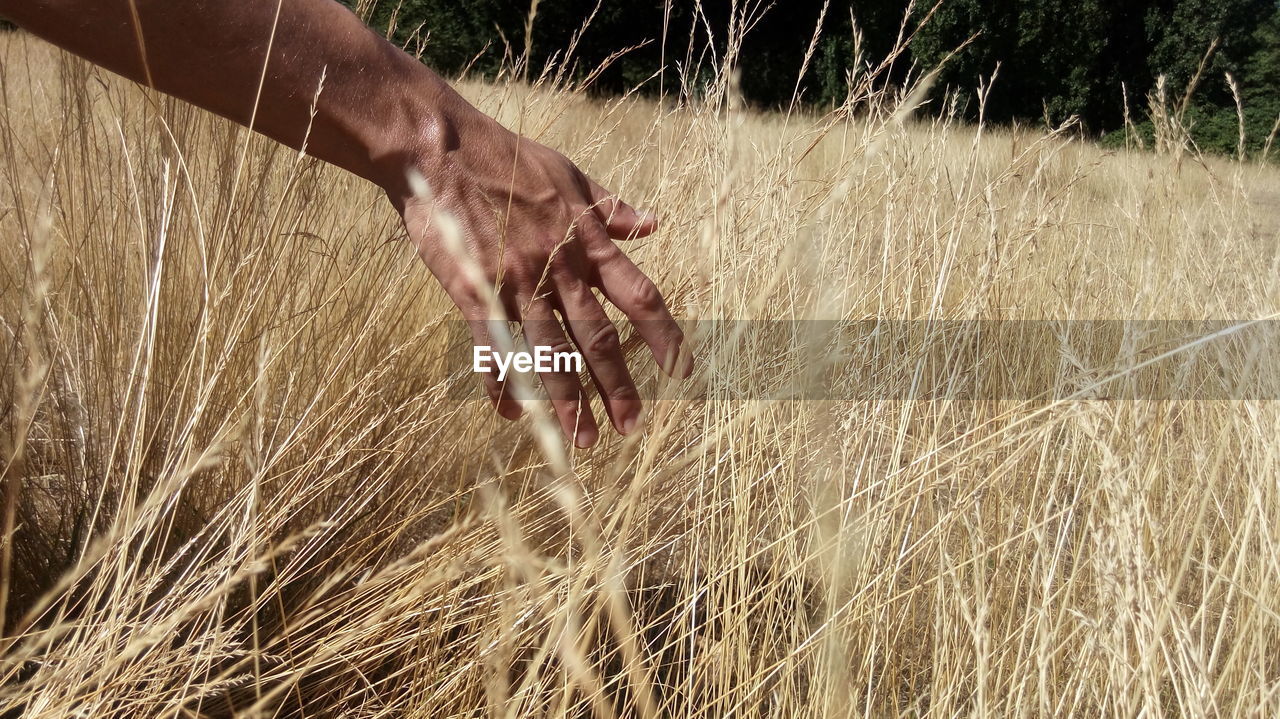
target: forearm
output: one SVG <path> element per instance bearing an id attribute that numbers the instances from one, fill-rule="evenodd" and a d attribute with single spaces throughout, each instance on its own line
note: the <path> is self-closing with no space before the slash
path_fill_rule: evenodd
<path id="1" fill-rule="evenodd" d="M 613 242 L 652 234 L 657 227 L 654 215 L 640 213 L 592 181 L 559 152 L 516 136 L 473 108 L 430 70 L 376 35 L 334 0 L 0 0 L 0 14 L 65 48 L 121 74 L 235 120 L 277 140 L 379 184 L 399 210 L 420 255 L 468 320 L 478 345 L 488 344 L 492 307 L 481 298 L 496 291 L 509 318 L 529 322 L 525 333 L 536 346 L 569 347 L 571 341 L 582 350 L 614 427 L 625 434 L 636 429 L 642 407 L 616 332 L 592 287 L 630 317 L 663 369 L 688 377 L 692 358 L 679 354 L 683 339 L 656 286 Z M 598 428 L 576 373 L 552 372 L 542 376 L 563 431 L 583 448 L 597 441 Z M 448 249 L 438 222 L 440 210 L 452 216 L 482 275 L 479 279 Z M 522 410 L 491 373 L 484 381 L 501 414 L 514 419 Z M 420 172 L 432 184 L 429 198 L 410 193 L 409 171 Z"/>
<path id="2" fill-rule="evenodd" d="M 331 0 L 121 0 L 0 0 L 0 13 L 30 31 L 111 70 L 229 118 L 298 150 L 305 142 L 308 153 L 396 192 L 409 165 L 429 169 L 456 140 L 460 127 L 488 122 L 434 73 L 365 27 L 351 12 Z"/>

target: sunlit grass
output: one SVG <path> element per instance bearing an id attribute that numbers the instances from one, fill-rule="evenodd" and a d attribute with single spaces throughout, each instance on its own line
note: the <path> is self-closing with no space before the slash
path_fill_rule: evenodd
<path id="1" fill-rule="evenodd" d="M 494 418 L 477 382 L 448 349 L 454 310 L 402 240 L 397 216 L 373 188 L 179 103 L 144 92 L 22 35 L 0 37 L 0 305 L 5 481 L 13 512 L 1 707 L 33 717 L 250 715 L 345 716 L 528 716 L 1275 715 L 1280 709 L 1279 412 L 1271 401 L 954 401 L 911 398 L 893 374 L 852 401 L 728 399 L 726 376 L 804 382 L 818 356 L 777 357 L 769 346 L 705 347 L 701 375 L 673 399 L 651 404 L 645 436 L 571 454 L 567 473 L 539 448 L 536 427 Z M 544 87 L 466 83 L 463 90 L 485 110 L 566 153 L 605 185 L 663 217 L 660 234 L 627 247 L 684 319 L 1257 319 L 1277 312 L 1276 169 L 1184 157 L 1106 153 L 1072 134 L 970 127 L 948 120 L 894 121 L 898 97 L 855 93 L 849 116 L 765 115 L 734 109 L 725 77 L 705 103 L 602 101 Z M 1016 371 L 1057 348 L 1025 346 L 997 359 Z M 642 347 L 632 347 L 632 364 L 647 381 L 656 375 Z"/>

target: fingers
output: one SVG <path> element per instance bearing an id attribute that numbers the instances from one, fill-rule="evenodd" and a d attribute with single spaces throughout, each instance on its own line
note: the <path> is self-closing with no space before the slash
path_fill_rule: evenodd
<path id="1" fill-rule="evenodd" d="M 576 374 L 566 371 L 539 372 L 540 378 L 552 404 L 565 436 L 571 438 L 578 448 L 587 448 L 593 446 L 599 438 L 599 431 L 583 389 Z M 534 347 L 548 347 L 553 354 L 571 353 L 572 347 L 550 303 L 544 300 L 535 300 L 529 304 L 523 319 L 524 334 L 528 344 Z"/>
<path id="2" fill-rule="evenodd" d="M 642 212 L 638 211 L 593 181 L 587 180 L 594 211 L 611 238 L 617 240 L 628 240 L 648 236 L 657 229 L 657 217 L 651 212 Z"/>
<path id="3" fill-rule="evenodd" d="M 585 283 L 579 282 L 561 288 L 559 295 L 560 308 L 574 342 L 580 350 L 614 427 L 621 434 L 629 434 L 638 424 L 642 407 L 639 395 L 628 369 L 617 329 L 607 316 L 597 299 Z"/>
<path id="4" fill-rule="evenodd" d="M 667 375 L 685 378 L 690 377 L 693 369 L 692 355 L 688 352 L 680 353 L 684 342 L 683 332 L 670 313 L 656 285 L 620 250 L 614 247 L 598 265 L 596 282 L 609 301 L 625 313 L 650 348 L 656 361 Z"/>
<path id="5" fill-rule="evenodd" d="M 488 372 L 480 373 L 486 390 L 499 415 L 508 420 L 515 420 L 520 418 L 523 412 L 520 404 L 510 393 L 505 382 L 499 382 L 496 369 L 491 368 Z M 488 326 L 488 322 L 482 319 L 469 319 L 468 323 L 472 336 L 473 348 L 493 347 L 494 343 Z"/>

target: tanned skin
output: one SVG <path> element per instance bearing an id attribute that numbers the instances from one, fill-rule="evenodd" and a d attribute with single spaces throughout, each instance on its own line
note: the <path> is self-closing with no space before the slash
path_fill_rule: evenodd
<path id="1" fill-rule="evenodd" d="M 560 153 L 510 131 L 472 106 L 435 73 L 366 27 L 354 14 L 333 0 L 0 0 L 0 14 L 32 33 L 112 71 L 247 126 L 283 144 L 306 152 L 380 186 L 400 213 L 420 256 L 470 323 L 476 344 L 491 345 L 486 328 L 490 314 L 485 292 L 470 283 L 432 221 L 437 208 L 453 216 L 510 318 L 524 320 L 528 342 L 568 352 L 571 341 L 583 355 L 614 427 L 624 435 L 636 429 L 642 405 L 620 348 L 617 329 L 609 322 L 593 288 L 628 316 L 665 370 L 687 377 L 693 365 L 680 350 L 683 338 L 658 289 L 614 242 L 647 236 L 657 229 L 654 215 L 639 212 L 596 184 Z M 576 374 L 541 374 L 564 432 L 580 447 L 593 446 L 600 434 Z M 514 420 L 522 412 L 493 376 L 484 379 L 500 415 Z M 426 179 L 431 198 L 415 193 L 407 178 L 414 172 Z"/>

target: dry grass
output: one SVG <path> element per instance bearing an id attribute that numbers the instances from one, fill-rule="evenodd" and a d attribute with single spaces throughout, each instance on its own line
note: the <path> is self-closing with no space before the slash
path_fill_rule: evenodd
<path id="1" fill-rule="evenodd" d="M 532 429 L 491 417 L 478 385 L 447 348 L 454 311 L 401 241 L 396 216 L 371 187 L 16 35 L 0 39 L 0 174 L 0 305 L 5 483 L 11 516 L 1 711 L 32 717 L 333 716 L 1274 716 L 1280 713 L 1280 412 L 1273 400 L 945 401 L 902 392 L 912 367 L 874 379 L 859 399 L 763 401 L 731 394 L 735 379 L 803 384 L 821 356 L 745 342 L 705 345 L 697 388 L 653 404 L 645 436 L 570 455 L 571 473 L 544 458 Z M 858 97 L 858 120 L 752 115 L 716 102 L 665 109 L 642 101 L 596 102 L 563 92 L 470 84 L 464 89 L 486 110 L 560 148 L 623 196 L 662 212 L 665 230 L 631 250 L 686 319 L 1256 319 L 1277 312 L 1277 171 L 1257 166 L 1140 154 L 1107 154 L 1068 135 L 892 121 L 888 97 Z M 1017 371 L 1060 356 L 1054 346 L 1014 345 L 989 361 Z M 1216 378 L 1196 373 L 1159 381 L 1203 384 Z M 1254 358 L 1274 382 L 1272 357 Z"/>

